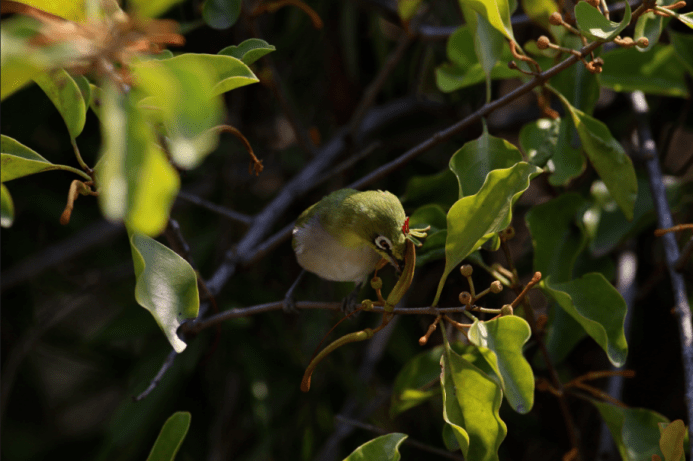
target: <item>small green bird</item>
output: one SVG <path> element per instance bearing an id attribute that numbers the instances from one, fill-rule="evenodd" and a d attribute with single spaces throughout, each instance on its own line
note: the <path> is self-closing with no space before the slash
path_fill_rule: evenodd
<path id="1" fill-rule="evenodd" d="M 333 281 L 351 281 L 356 283 L 356 289 L 345 301 L 345 312 L 352 309 L 359 289 L 379 261 L 384 258 L 392 264 L 399 272 L 403 265 L 405 242 L 409 238 L 408 219 L 398 198 L 388 191 L 365 191 L 361 192 L 351 189 L 341 189 L 330 194 L 303 212 L 299 217 L 294 228 L 292 245 L 298 261 L 302 268 L 325 279 Z"/>

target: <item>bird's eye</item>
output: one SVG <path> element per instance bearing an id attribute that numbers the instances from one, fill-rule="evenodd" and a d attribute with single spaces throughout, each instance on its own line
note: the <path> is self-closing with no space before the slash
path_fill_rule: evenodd
<path id="1" fill-rule="evenodd" d="M 389 251 L 392 247 L 391 241 L 386 237 L 384 236 L 380 236 L 376 237 L 375 242 L 376 246 L 385 251 Z"/>

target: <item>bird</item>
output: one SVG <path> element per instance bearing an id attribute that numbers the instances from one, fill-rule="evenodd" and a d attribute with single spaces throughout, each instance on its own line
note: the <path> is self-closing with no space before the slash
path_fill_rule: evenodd
<path id="1" fill-rule="evenodd" d="M 408 220 L 400 200 L 393 193 L 378 190 L 360 191 L 352 189 L 340 189 L 329 194 L 303 212 L 297 220 L 293 232 L 292 246 L 299 264 L 304 270 L 313 273 L 326 280 L 355 283 L 355 290 L 343 301 L 343 310 L 346 314 L 353 310 L 359 289 L 383 258 L 392 265 L 398 273 L 402 270 L 407 238 L 413 238 L 409 235 Z M 299 280 L 296 281 L 285 298 L 285 310 L 291 311 L 292 293 Z"/>

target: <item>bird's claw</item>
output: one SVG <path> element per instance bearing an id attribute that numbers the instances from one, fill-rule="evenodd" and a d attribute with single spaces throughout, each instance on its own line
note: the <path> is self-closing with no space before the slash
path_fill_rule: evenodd
<path id="1" fill-rule="evenodd" d="M 299 310 L 296 306 L 296 302 L 294 297 L 290 293 L 283 299 L 282 306 L 283 313 L 295 315 L 299 314 Z"/>

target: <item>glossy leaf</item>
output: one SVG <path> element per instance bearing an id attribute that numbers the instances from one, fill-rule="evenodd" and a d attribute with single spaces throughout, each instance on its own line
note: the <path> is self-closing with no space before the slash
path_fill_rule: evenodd
<path id="1" fill-rule="evenodd" d="M 476 194 L 481 188 L 488 174 L 493 170 L 509 168 L 522 161 L 522 154 L 514 145 L 503 139 L 491 136 L 485 128 L 483 134 L 475 140 L 466 143 L 451 157 L 449 165 L 450 169 L 457 177 L 459 188 L 459 198 Z"/>
<path id="2" fill-rule="evenodd" d="M 637 197 L 637 181 L 634 168 L 631 160 L 626 154 L 622 146 L 611 134 L 607 126 L 602 122 L 573 107 L 562 94 L 556 93 L 571 116 L 585 151 L 591 163 L 609 190 L 612 196 L 628 220 L 632 219 L 634 204 Z"/>
<path id="3" fill-rule="evenodd" d="M 634 42 L 643 37 L 647 38 L 649 42 L 646 48 L 635 47 L 637 51 L 643 52 L 648 51 L 658 42 L 663 28 L 663 22 L 664 18 L 655 14 L 651 11 L 641 15 L 638 19 L 636 23 L 633 38 Z"/>
<path id="4" fill-rule="evenodd" d="M 491 89 L 490 84 L 492 77 L 492 72 L 496 65 L 500 62 L 505 50 L 508 46 L 503 34 L 494 28 L 485 17 L 479 14 L 470 7 L 466 5 L 463 0 L 460 3 L 465 21 L 468 26 L 471 33 L 475 52 L 479 63 L 485 75 L 486 85 L 486 99 L 490 102 L 491 95 L 490 93 Z"/>
<path id="5" fill-rule="evenodd" d="M 489 22 L 491 26 L 503 35 L 510 40 L 514 40 L 512 28 L 510 20 L 510 10 L 507 0 L 459 0 L 461 6 L 470 8 L 476 12 L 482 17 Z"/>
<path id="6" fill-rule="evenodd" d="M 269 44 L 265 41 L 257 38 L 252 38 L 244 41 L 240 44 L 236 46 L 234 45 L 227 47 L 218 52 L 218 54 L 231 56 L 242 61 L 247 66 L 252 64 L 264 56 L 276 50 L 274 46 Z"/>
<path id="7" fill-rule="evenodd" d="M 447 345 L 441 359 L 441 386 L 443 394 L 443 418 L 451 428 L 465 458 L 477 461 L 491 461 L 498 460 L 498 449 L 508 430 L 498 414 L 502 401 L 502 391 L 498 384 L 483 371 L 458 354 Z"/>
<path id="8" fill-rule="evenodd" d="M 398 461 L 402 458 L 399 452 L 399 448 L 408 435 L 401 433 L 390 433 L 371 440 L 360 446 L 343 461 L 370 461 L 374 460 L 383 461 Z"/>
<path id="9" fill-rule="evenodd" d="M 443 346 L 438 346 L 418 354 L 406 362 L 398 374 L 393 385 L 390 410 L 391 418 L 426 401 L 441 392 L 438 386 L 431 386 L 432 382 L 440 377 L 440 362 L 443 351 Z"/>
<path id="10" fill-rule="evenodd" d="M 604 64 L 600 79 L 603 85 L 620 92 L 630 92 L 638 90 L 651 94 L 688 98 L 688 90 L 684 78 L 685 70 L 677 57 L 677 53 L 672 45 L 656 44 L 649 52 L 638 52 L 633 49 L 615 49 L 603 54 Z"/>
<path id="11" fill-rule="evenodd" d="M 0 182 L 7 182 L 17 178 L 41 172 L 53 170 L 63 170 L 72 171 L 72 168 L 64 165 L 54 164 L 50 162 L 30 148 L 20 143 L 14 139 L 4 135 L 0 135 L 1 168 L 0 169 Z"/>
<path id="12" fill-rule="evenodd" d="M 680 418 L 668 424 L 664 423 L 658 423 L 660 431 L 660 438 L 659 445 L 664 457 L 664 461 L 685 461 L 684 443 L 686 435 L 686 428 L 684 422 Z"/>
<path id="13" fill-rule="evenodd" d="M 69 134 L 73 139 L 77 138 L 82 131 L 86 120 L 86 104 L 81 89 L 73 78 L 64 69 L 59 69 L 54 71 L 37 75 L 34 80 L 49 98 L 61 115 L 68 129 Z"/>
<path id="14" fill-rule="evenodd" d="M 234 25 L 238 19 L 240 15 L 242 4 L 242 0 L 205 0 L 202 6 L 202 15 L 205 22 L 212 28 L 220 30 L 227 29 Z"/>
<path id="15" fill-rule="evenodd" d="M 530 163 L 543 168 L 549 160 L 557 153 L 556 144 L 557 146 L 560 123 L 560 119 L 556 120 L 546 118 L 542 118 L 528 123 L 521 128 L 519 139 L 521 148 L 525 153 Z"/>
<path id="16" fill-rule="evenodd" d="M 673 31 L 669 29 L 668 31 L 668 35 L 677 57 L 682 65 L 686 68 L 688 73 L 693 77 L 693 36 Z"/>
<path id="17" fill-rule="evenodd" d="M 523 347 L 531 335 L 530 327 L 524 319 L 516 316 L 503 316 L 492 320 L 475 322 L 469 330 L 469 342 L 477 346 L 488 348 L 495 354 L 503 391 L 508 402 L 515 411 L 524 414 L 531 410 L 534 400 L 534 376 L 530 365 L 522 354 Z"/>
<path id="18" fill-rule="evenodd" d="M 188 431 L 191 420 L 191 414 L 188 412 L 176 412 L 165 422 L 148 456 L 147 461 L 173 461 Z"/>
<path id="19" fill-rule="evenodd" d="M 555 300 L 563 310 L 573 317 L 598 344 L 606 352 L 609 359 L 613 365 L 619 367 L 624 364 L 627 356 L 628 347 L 624 332 L 624 323 L 627 307 L 625 302 L 616 289 L 600 273 L 589 273 L 577 279 L 562 283 L 554 283 L 550 277 L 542 280 L 541 286 L 545 294 Z"/>
<path id="20" fill-rule="evenodd" d="M 169 163 L 158 144 L 148 123 L 132 101 L 132 94 L 124 95 L 111 86 L 103 93 L 101 113 L 103 145 L 101 159 L 96 167 L 97 179 L 99 183 L 99 201 L 102 211 L 106 218 L 115 221 L 127 220 L 132 229 L 147 235 L 158 235 L 166 225 L 171 207 L 179 187 L 179 179 L 175 170 Z"/>
<path id="21" fill-rule="evenodd" d="M 433 306 L 437 305 L 443 286 L 448 275 L 459 263 L 493 235 L 509 225 L 512 215 L 512 205 L 529 186 L 530 179 L 540 173 L 541 169 L 525 162 L 521 162 L 510 168 L 494 170 L 487 175 L 486 180 L 477 194 L 460 199 L 450 209 L 447 216 L 446 264 L 444 273 L 439 283 Z"/>
<path id="22" fill-rule="evenodd" d="M 186 349 L 186 344 L 177 335 L 176 331 L 183 321 L 197 316 L 199 307 L 199 297 L 197 285 L 197 276 L 191 266 L 181 257 L 172 250 L 151 238 L 135 232 L 128 226 L 128 231 L 136 278 L 135 297 L 137 303 L 149 311 L 161 328 L 175 351 L 179 353 Z"/>
<path id="23" fill-rule="evenodd" d="M 585 2 L 579 2 L 575 7 L 575 17 L 579 30 L 588 38 L 592 40 L 603 41 L 611 41 L 617 36 L 629 25 L 631 18 L 631 12 L 630 5 L 626 3 L 625 7 L 624 16 L 620 23 L 614 23 L 605 18 L 603 14 L 596 8 Z"/>
<path id="24" fill-rule="evenodd" d="M 661 455 L 659 444 L 660 437 L 658 423 L 669 422 L 665 417 L 651 410 L 640 408 L 623 408 L 593 400 L 592 403 L 597 407 L 613 438 L 621 456 L 624 461 L 636 461 L 651 460 L 654 454 Z"/>
<path id="25" fill-rule="evenodd" d="M 0 184 L 0 226 L 6 228 L 10 228 L 14 220 L 14 205 L 10 194 L 8 189 L 4 184 Z"/>
<path id="26" fill-rule="evenodd" d="M 183 0 L 131 0 L 129 4 L 137 13 L 137 14 L 148 17 L 156 17 L 161 15 L 171 9 L 176 4 L 181 2 Z"/>

